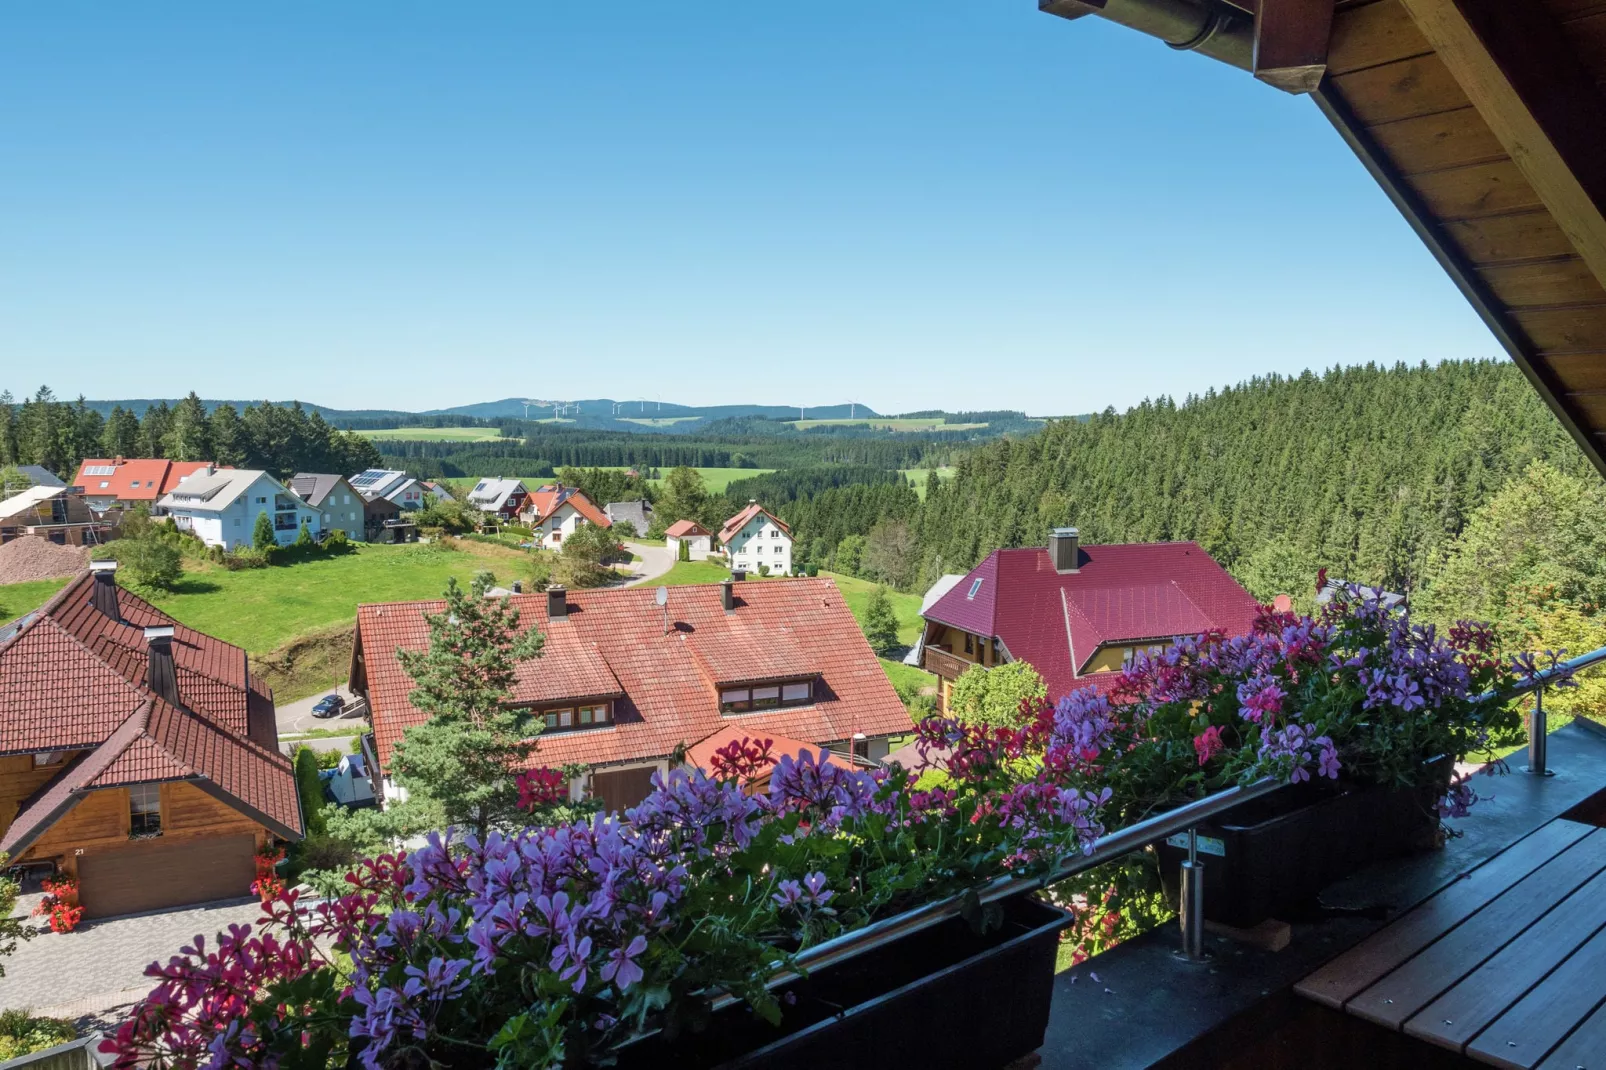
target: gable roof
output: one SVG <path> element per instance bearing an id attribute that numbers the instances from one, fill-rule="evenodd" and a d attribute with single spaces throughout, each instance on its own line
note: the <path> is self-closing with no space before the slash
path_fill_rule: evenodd
<path id="1" fill-rule="evenodd" d="M 711 537 L 711 533 L 695 521 L 683 519 L 668 527 L 666 531 L 666 537 L 672 537 L 679 538 L 691 536 L 704 536 Z"/>
<path id="2" fill-rule="evenodd" d="M 237 469 L 221 469 L 209 474 L 199 472 L 190 476 L 171 492 L 163 496 L 159 504 L 163 508 L 194 509 L 219 512 L 231 504 L 260 480 L 266 479 L 276 488 L 275 493 L 288 490 L 283 484 L 263 470 Z"/>
<path id="3" fill-rule="evenodd" d="M 65 488 L 60 486 L 35 485 L 0 501 L 0 520 L 7 519 L 30 510 L 41 503 L 65 494 Z"/>
<path id="4" fill-rule="evenodd" d="M 668 631 L 651 587 L 569 591 L 567 616 L 550 622 L 545 594 L 511 595 L 524 627 L 538 626 L 547 638 L 543 657 L 520 665 L 514 703 L 547 704 L 605 697 L 602 686 L 617 687 L 613 723 L 603 727 L 549 732 L 540 736 L 534 764 L 554 766 L 569 762 L 601 764 L 664 758 L 680 744 L 700 741 L 727 724 L 738 724 L 751 734 L 791 737 L 816 745 L 848 739 L 857 731 L 876 737 L 910 730 L 910 718 L 834 583 L 827 579 L 797 579 L 738 584 L 736 610 L 724 612 L 720 584 L 670 588 Z M 379 759 L 385 769 L 404 730 L 427 719 L 406 697 L 413 686 L 394 654 L 398 647 L 423 650 L 429 641 L 423 614 L 441 612 L 444 601 L 359 605 L 356 650 L 360 654 Z M 810 705 L 734 715 L 719 712 L 718 682 L 817 675 L 816 700 Z"/>
<path id="5" fill-rule="evenodd" d="M 65 487 L 67 484 L 52 472 L 41 465 L 33 464 L 15 466 L 18 470 L 29 478 L 36 486 L 59 487 Z"/>
<path id="6" fill-rule="evenodd" d="M 113 496 L 122 501 L 155 501 L 201 470 L 214 468 L 211 462 L 173 461 L 158 459 L 91 458 L 83 460 L 72 485 L 82 487 L 87 495 L 93 497 Z"/>
<path id="7" fill-rule="evenodd" d="M 529 495 L 525 508 L 532 510 L 537 518 L 543 520 L 551 516 L 565 506 L 569 506 L 593 525 L 604 528 L 612 527 L 612 522 L 580 489 L 557 484 L 542 486 Z"/>
<path id="8" fill-rule="evenodd" d="M 288 838 L 300 836 L 301 821 L 289 759 L 246 738 L 252 710 L 272 701 L 266 689 L 250 675 L 244 650 L 185 627 L 128 591 L 117 588 L 117 619 L 102 611 L 93 600 L 94 577 L 86 572 L 13 628 L 0 643 L 0 753 L 89 749 L 88 753 L 34 794 L 18 815 L 0 850 L 18 850 L 19 837 L 39 834 L 84 792 L 131 783 L 184 778 Z M 146 678 L 150 656 L 143 628 L 164 625 L 175 629 L 172 646 L 182 708 L 169 705 L 151 692 Z"/>
<path id="9" fill-rule="evenodd" d="M 483 510 L 500 510 L 506 505 L 509 498 L 520 491 L 528 493 L 521 480 L 515 479 L 480 479 L 467 495 L 467 501 L 472 505 Z"/>
<path id="10" fill-rule="evenodd" d="M 314 508 L 320 508 L 330 495 L 345 481 L 345 477 L 337 474 L 319 473 L 296 473 L 289 481 L 288 486 L 291 491 Z"/>
<path id="11" fill-rule="evenodd" d="M 713 772 L 712 759 L 714 754 L 734 742 L 761 744 L 768 740 L 770 755 L 778 761 L 783 756 L 797 757 L 805 752 L 818 761 L 821 748 L 817 745 L 772 733 L 756 732 L 741 724 L 728 724 L 691 746 L 686 753 L 686 764 L 709 773 Z M 847 757 L 826 752 L 825 763 L 848 768 Z"/>
<path id="12" fill-rule="evenodd" d="M 652 504 L 644 499 L 640 499 L 632 501 L 618 502 L 605 504 L 603 512 L 611 523 L 627 521 L 635 525 L 639 534 L 645 534 L 651 523 L 650 517 L 653 511 Z"/>
<path id="13" fill-rule="evenodd" d="M 727 521 L 719 533 L 719 542 L 724 545 L 748 523 L 756 517 L 762 515 L 767 517 L 789 537 L 791 532 L 787 525 L 756 502 L 750 502 L 748 506 Z"/>
<path id="14" fill-rule="evenodd" d="M 1083 672 L 1095 652 L 1105 644 L 1156 641 L 1218 629 L 1230 635 L 1248 632 L 1256 612 L 1256 601 L 1207 553 L 1193 542 L 1081 546 L 1081 568 L 1075 573 L 1056 573 L 1046 548 L 997 550 L 923 612 L 925 619 L 1001 640 L 1011 657 L 1032 663 L 1056 698 L 1087 683 Z"/>
<path id="15" fill-rule="evenodd" d="M 349 478 L 349 484 L 366 500 L 371 500 L 377 497 L 386 497 L 410 480 L 405 472 L 397 470 L 375 469 L 367 469 Z"/>

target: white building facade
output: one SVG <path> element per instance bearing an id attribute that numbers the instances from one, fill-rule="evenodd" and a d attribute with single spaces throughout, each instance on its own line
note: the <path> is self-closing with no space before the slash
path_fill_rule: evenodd
<path id="1" fill-rule="evenodd" d="M 258 515 L 267 514 L 273 525 L 276 543 L 287 546 L 295 540 L 303 523 L 315 537 L 322 530 L 320 513 L 265 471 L 222 469 L 209 476 L 195 475 L 160 500 L 176 529 L 192 533 L 209 546 L 220 546 L 229 551 L 251 546 Z"/>
<path id="2" fill-rule="evenodd" d="M 731 568 L 774 575 L 790 575 L 792 570 L 792 539 L 785 525 L 754 503 L 730 521 L 720 534 Z"/>

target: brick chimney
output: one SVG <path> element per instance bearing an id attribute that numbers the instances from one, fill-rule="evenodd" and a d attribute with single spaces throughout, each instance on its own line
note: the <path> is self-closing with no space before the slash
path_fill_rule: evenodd
<path id="1" fill-rule="evenodd" d="M 568 611 L 566 599 L 567 592 L 565 587 L 561 585 L 554 585 L 547 588 L 548 608 L 548 620 L 560 620 L 566 618 Z"/>
<path id="2" fill-rule="evenodd" d="M 734 603 L 735 601 L 733 588 L 734 584 L 733 579 L 727 579 L 721 582 L 721 591 L 722 603 L 724 611 L 728 613 L 733 612 L 735 607 Z"/>
<path id="3" fill-rule="evenodd" d="M 122 623 L 120 612 L 115 575 L 118 566 L 115 560 L 91 561 L 89 568 L 93 581 L 91 587 L 91 601 L 97 610 L 115 622 Z"/>
<path id="4" fill-rule="evenodd" d="M 1055 571 L 1062 574 L 1079 572 L 1080 561 L 1079 532 L 1076 527 L 1059 527 L 1051 530 L 1048 542 L 1048 552 Z"/>
<path id="5" fill-rule="evenodd" d="M 148 665 L 147 684 L 152 691 L 175 707 L 181 705 L 172 646 L 173 626 L 147 626 L 143 630 L 148 649 Z"/>

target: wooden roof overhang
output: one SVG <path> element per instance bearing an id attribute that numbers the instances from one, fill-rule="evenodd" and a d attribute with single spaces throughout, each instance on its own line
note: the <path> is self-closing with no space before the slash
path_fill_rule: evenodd
<path id="1" fill-rule="evenodd" d="M 1598 469 L 1606 475 L 1606 0 L 1175 0 L 1038 0 L 1040 9 L 1066 18 L 1098 15 L 1250 71 L 1257 78 L 1284 91 L 1310 94 Z"/>

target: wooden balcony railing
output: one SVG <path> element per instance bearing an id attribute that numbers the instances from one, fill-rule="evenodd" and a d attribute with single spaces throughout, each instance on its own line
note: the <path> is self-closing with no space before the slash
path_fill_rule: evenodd
<path id="1" fill-rule="evenodd" d="M 923 652 L 923 666 L 926 670 L 948 680 L 956 679 L 975 664 L 941 649 L 927 646 Z"/>

